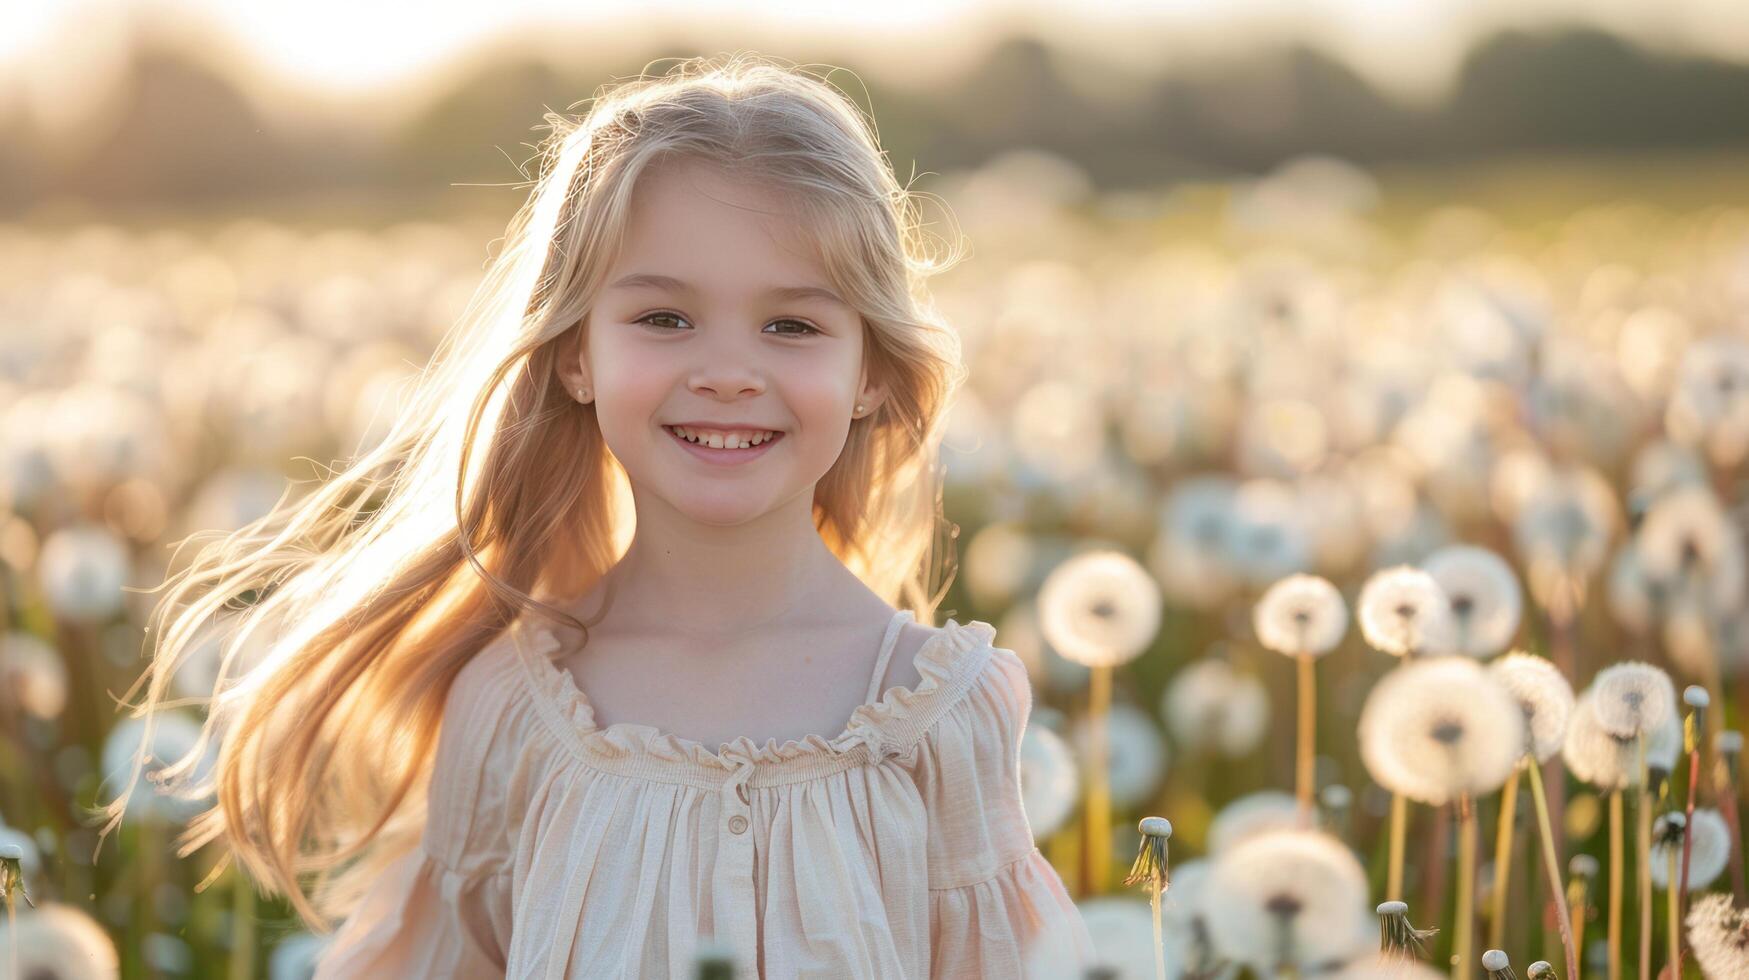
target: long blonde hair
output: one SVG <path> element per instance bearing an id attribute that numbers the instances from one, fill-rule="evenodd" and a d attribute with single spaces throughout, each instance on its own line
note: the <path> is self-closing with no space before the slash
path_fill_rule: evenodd
<path id="1" fill-rule="evenodd" d="M 151 776 L 171 796 L 217 800 L 177 837 L 181 857 L 223 835 L 229 847 L 203 889 L 233 855 L 267 895 L 285 894 L 309 927 L 324 931 L 348 915 L 372 880 L 416 842 L 425 820 L 425 790 L 448 688 L 467 661 L 525 611 L 586 627 L 540 597 L 582 596 L 617 561 L 627 537 L 626 475 L 603 441 L 593 408 L 570 399 L 554 368 L 575 347 L 622 238 L 637 177 L 656 160 L 676 156 L 708 161 L 733 176 L 780 188 L 801 208 L 833 286 L 862 312 L 869 375 L 889 392 L 875 412 L 853 422 L 842 455 L 815 487 L 814 524 L 831 550 L 874 591 L 929 625 L 952 573 L 955 527 L 944 521 L 938 453 L 946 409 L 964 377 L 958 338 L 928 300 L 923 280 L 955 262 L 927 254 L 915 193 L 899 186 L 861 109 L 823 79 L 754 55 L 681 61 L 673 70 L 604 87 L 582 118 L 547 112 L 537 175 L 478 291 L 418 379 L 388 436 L 297 501 L 289 489 L 269 515 L 207 543 L 185 569 L 169 576 L 154 614 L 155 657 L 125 698 L 146 684 L 146 732 L 124 794 L 95 813 L 110 817 L 98 840 L 118 823 L 147 760 L 154 714 L 187 652 L 216 632 L 223 644 L 221 665 L 199 742 L 186 756 Z M 216 742 L 216 761 L 202 773 L 202 756 Z"/>

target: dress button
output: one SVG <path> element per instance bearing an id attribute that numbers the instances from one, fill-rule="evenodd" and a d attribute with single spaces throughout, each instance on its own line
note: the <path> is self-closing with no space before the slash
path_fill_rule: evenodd
<path id="1" fill-rule="evenodd" d="M 738 814 L 731 817 L 728 823 L 729 828 L 731 832 L 738 835 L 744 833 L 748 826 L 748 820 L 743 816 Z"/>

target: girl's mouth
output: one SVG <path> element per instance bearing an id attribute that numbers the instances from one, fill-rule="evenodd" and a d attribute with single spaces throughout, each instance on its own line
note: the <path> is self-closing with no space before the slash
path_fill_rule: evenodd
<path id="1" fill-rule="evenodd" d="M 758 445 L 744 448 L 717 448 L 688 441 L 675 432 L 671 426 L 661 426 L 673 441 L 696 457 L 714 465 L 736 465 L 751 461 L 763 455 L 770 447 L 784 438 L 785 433 L 777 432 L 771 437 Z"/>

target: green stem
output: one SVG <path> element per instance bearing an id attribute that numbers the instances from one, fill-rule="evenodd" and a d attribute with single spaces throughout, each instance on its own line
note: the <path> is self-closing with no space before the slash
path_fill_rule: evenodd
<path id="1" fill-rule="evenodd" d="M 1636 843 L 1636 864 L 1640 918 L 1639 957 L 1639 980 L 1651 980 L 1650 964 L 1653 939 L 1652 881 L 1650 872 L 1651 804 L 1647 791 L 1647 773 L 1645 765 L 1645 739 L 1643 735 L 1637 739 L 1639 746 L 1640 777 L 1636 795 L 1637 838 Z"/>
<path id="2" fill-rule="evenodd" d="M 1406 822 L 1406 799 L 1399 793 L 1393 793 L 1390 814 L 1390 836 L 1388 872 L 1386 890 L 1386 900 L 1402 900 L 1402 886 L 1405 826 Z"/>
<path id="3" fill-rule="evenodd" d="M 1296 769 L 1296 794 L 1302 821 L 1309 821 L 1313 811 L 1315 724 L 1315 703 L 1316 693 L 1313 657 L 1303 653 L 1297 656 L 1298 702 Z"/>
<path id="4" fill-rule="evenodd" d="M 1556 852 L 1547 802 L 1544 792 L 1539 765 L 1532 757 L 1527 768 L 1541 836 L 1545 875 L 1548 877 L 1551 900 L 1555 906 L 1557 922 L 1563 943 L 1569 980 L 1580 980 L 1577 944 L 1572 920 L 1562 885 L 1559 857 Z"/>
<path id="5" fill-rule="evenodd" d="M 1507 895 L 1510 882 L 1511 854 L 1515 827 L 1516 799 L 1520 775 L 1519 769 L 1515 768 L 1505 785 L 1502 792 L 1497 833 L 1493 891 L 1490 905 L 1489 948 L 1504 948 Z"/>
<path id="6" fill-rule="evenodd" d="M 1679 871 L 1679 850 L 1671 846 L 1667 860 L 1669 886 L 1666 891 L 1667 896 L 1668 954 L 1673 979 L 1678 975 L 1673 972 L 1680 967 L 1680 925 L 1679 914 L 1680 908 L 1678 879 Z"/>
<path id="7" fill-rule="evenodd" d="M 1609 980 L 1620 980 L 1621 972 L 1622 892 L 1623 843 L 1622 839 L 1623 806 L 1621 789 L 1611 789 L 1609 805 L 1610 840 L 1608 956 Z"/>
<path id="8" fill-rule="evenodd" d="M 1473 888 L 1476 871 L 1476 840 L 1473 802 L 1467 793 L 1458 799 L 1459 831 L 1458 880 L 1456 886 L 1454 944 L 1451 972 L 1452 980 L 1469 980 L 1473 941 L 1474 911 Z"/>

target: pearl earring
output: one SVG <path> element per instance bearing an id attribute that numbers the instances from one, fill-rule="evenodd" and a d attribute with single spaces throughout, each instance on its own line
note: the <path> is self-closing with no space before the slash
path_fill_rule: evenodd
<path id="1" fill-rule="evenodd" d="M 864 406 L 861 404 L 857 404 L 855 407 L 855 412 L 860 415 L 862 413 Z"/>

